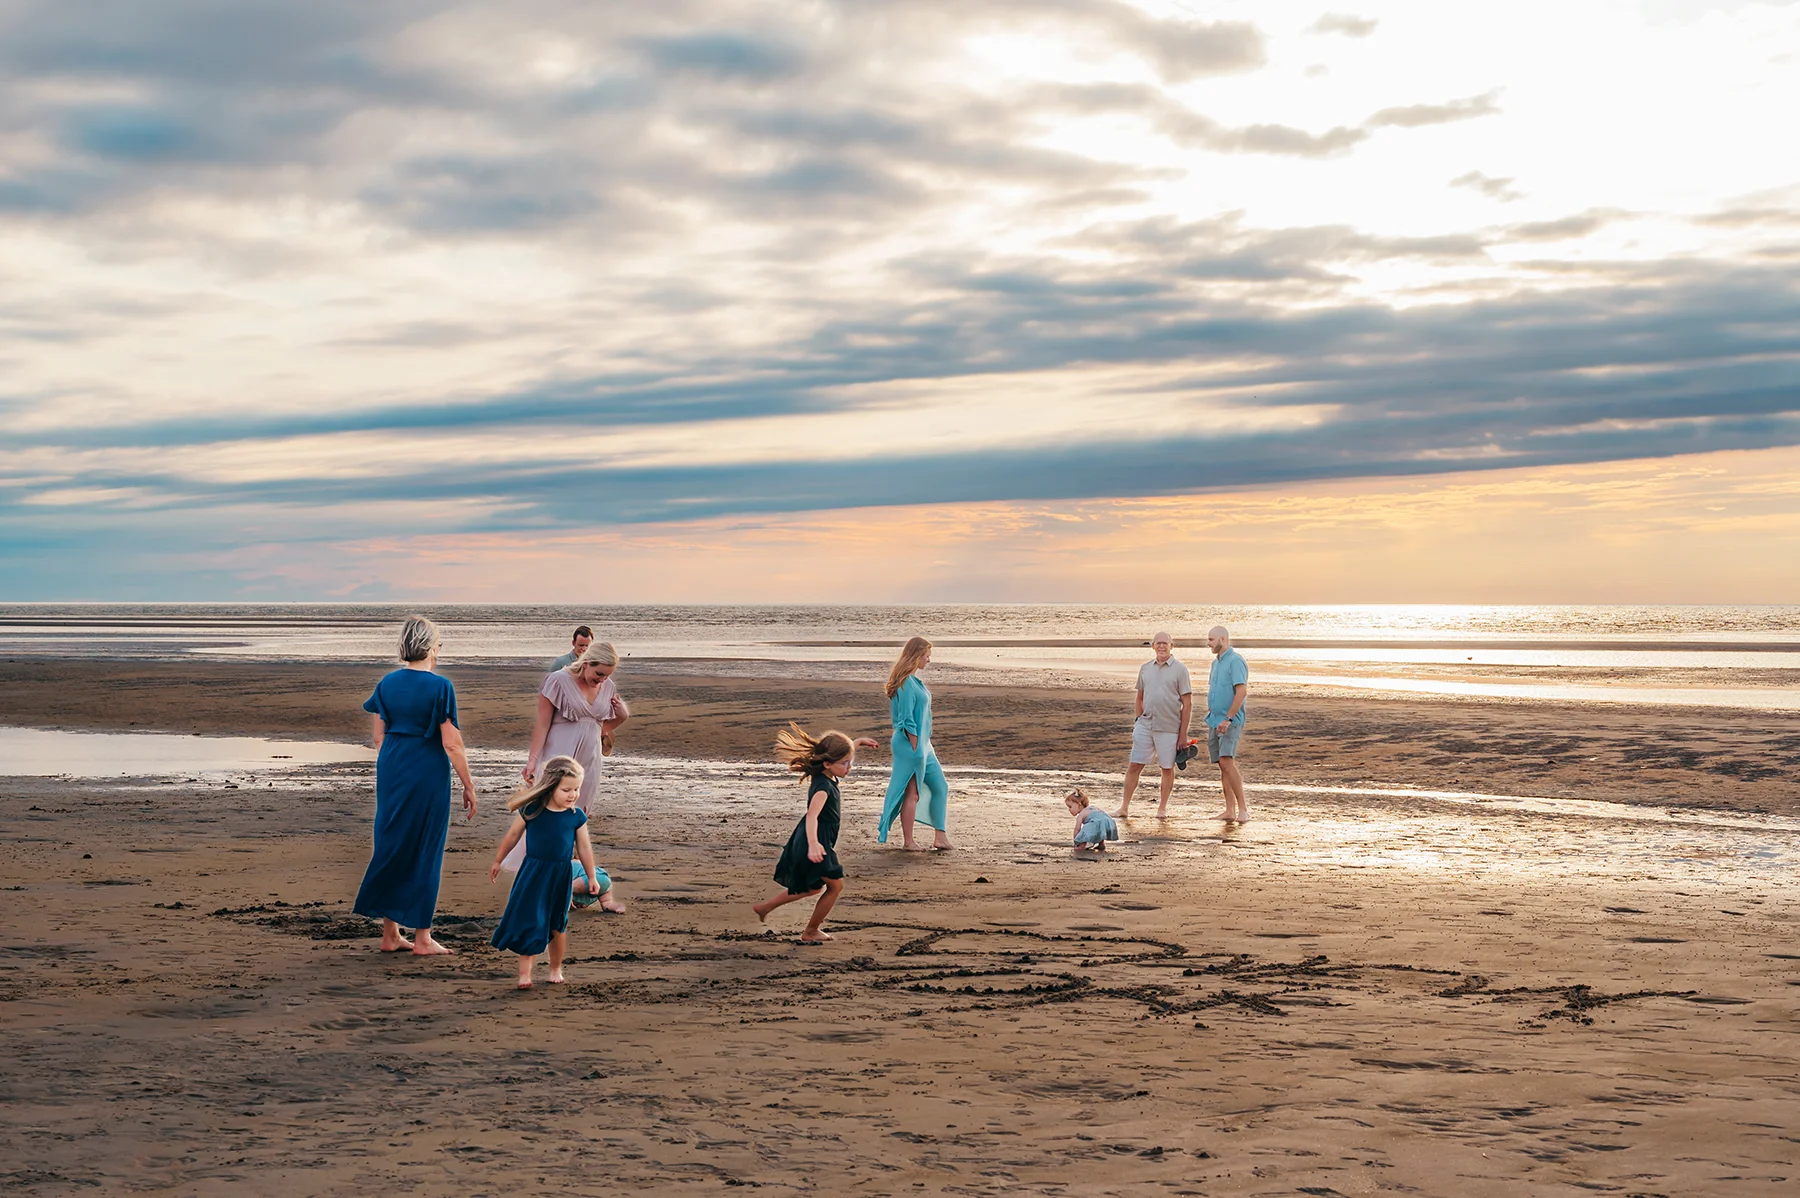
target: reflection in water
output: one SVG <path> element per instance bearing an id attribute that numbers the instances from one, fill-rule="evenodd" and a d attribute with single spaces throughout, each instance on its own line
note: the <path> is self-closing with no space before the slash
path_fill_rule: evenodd
<path id="1" fill-rule="evenodd" d="M 1218 809 L 1218 786 L 1184 778 L 1177 786 L 1172 819 L 1135 818 L 1121 826 L 1125 837 L 1104 855 L 1083 855 L 1097 882 L 1119 865 L 1197 872 L 1216 868 L 1226 853 L 1231 864 L 1277 876 L 1287 871 L 1344 870 L 1355 876 L 1429 874 L 1546 885 L 1566 880 L 1673 883 L 1770 892 L 1800 885 L 1800 820 L 1720 811 L 1664 809 L 1563 798 L 1368 787 L 1250 784 L 1252 822 L 1227 826 L 1210 818 Z M 1008 860 L 1050 866 L 1071 861 L 1068 818 L 1060 798 L 1073 785 L 1089 786 L 1103 805 L 1113 802 L 1122 779 L 1115 773 L 951 768 L 951 818 L 959 849 L 912 866 L 872 841 L 886 778 L 884 769 L 858 770 L 844 784 L 845 829 L 839 848 L 853 877 L 920 868 L 955 870 L 957 876 Z M 232 786 L 234 772 L 255 771 L 256 785 L 285 789 L 370 788 L 372 751 L 355 745 L 147 734 L 88 734 L 0 728 L 0 774 L 77 774 L 86 777 L 190 777 L 204 786 Z M 804 804 L 800 782 L 778 765 L 620 756 L 605 763 L 597 836 L 630 836 L 634 815 L 646 811 L 692 813 L 694 828 L 723 840 L 786 833 Z M 472 750 L 470 756 L 485 801 L 480 819 L 498 838 L 504 826 L 504 805 L 491 801 L 514 787 L 523 751 Z"/>
<path id="2" fill-rule="evenodd" d="M 1253 821 L 1231 827 L 1208 818 L 1219 809 L 1218 788 L 1183 780 L 1176 793 L 1177 815 L 1167 821 L 1134 817 L 1105 856 L 1114 860 L 1158 860 L 1180 869 L 1206 869 L 1208 859 L 1224 852 L 1272 871 L 1322 867 L 1360 870 L 1447 873 L 1473 878 L 1662 880 L 1714 885 L 1791 886 L 1800 860 L 1800 820 L 1709 811 L 1680 811 L 1569 799 L 1379 788 L 1249 785 Z M 1121 776 L 1057 771 L 951 769 L 951 817 L 958 840 L 957 869 L 1013 860 L 1047 862 L 1069 860 L 1068 821 L 1059 797 L 1073 784 L 1116 788 L 1096 801 L 1112 803 Z M 622 757 L 607 762 L 600 835 L 610 819 L 628 821 L 634 807 L 687 810 L 728 821 L 743 816 L 791 818 L 802 806 L 798 784 L 778 766 Z M 854 773 L 844 786 L 845 838 L 839 845 L 867 870 L 888 868 L 887 852 L 873 845 L 873 827 L 886 778 L 884 770 Z M 516 769 L 522 753 L 476 753 L 480 770 L 499 778 Z"/>
<path id="3" fill-rule="evenodd" d="M 146 732 L 103 733 L 0 727 L 0 776 L 36 776 L 82 778 L 162 777 L 277 769 L 332 763 L 373 761 L 374 751 L 364 746 L 315 741 L 282 741 L 251 737 L 208 737 Z"/>

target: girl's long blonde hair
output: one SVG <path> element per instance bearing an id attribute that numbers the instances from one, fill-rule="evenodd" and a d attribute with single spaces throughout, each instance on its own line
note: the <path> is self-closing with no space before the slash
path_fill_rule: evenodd
<path id="1" fill-rule="evenodd" d="M 796 723 L 790 722 L 787 728 L 778 732 L 775 743 L 777 754 L 793 772 L 809 775 L 822 775 L 826 766 L 844 760 L 854 752 L 854 745 L 850 737 L 841 731 L 829 730 L 814 738 Z"/>
<path id="2" fill-rule="evenodd" d="M 932 643 L 921 636 L 913 636 L 905 644 L 891 670 L 885 686 L 885 693 L 888 698 L 894 698 L 907 677 L 916 671 L 932 648 Z"/>
<path id="3" fill-rule="evenodd" d="M 578 761 L 568 756 L 555 756 L 543 763 L 536 781 L 517 791 L 508 800 L 507 807 L 509 811 L 516 812 L 529 822 L 546 809 L 551 798 L 565 778 L 574 777 L 578 782 L 584 777 L 584 769 Z"/>

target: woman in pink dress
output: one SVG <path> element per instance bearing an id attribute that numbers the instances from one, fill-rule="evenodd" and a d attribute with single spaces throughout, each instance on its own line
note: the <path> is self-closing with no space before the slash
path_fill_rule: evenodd
<path id="1" fill-rule="evenodd" d="M 595 642 L 572 665 L 546 675 L 538 696 L 536 718 L 529 755 L 521 774 L 529 782 L 535 782 L 540 762 L 565 754 L 577 760 L 585 769 L 577 806 L 592 819 L 597 814 L 601 759 L 611 748 L 614 731 L 630 717 L 611 677 L 617 666 L 617 655 L 611 643 Z M 518 847 L 502 864 L 504 868 L 516 871 L 524 856 Z M 616 912 L 625 910 L 611 892 L 600 903 L 605 910 Z"/>

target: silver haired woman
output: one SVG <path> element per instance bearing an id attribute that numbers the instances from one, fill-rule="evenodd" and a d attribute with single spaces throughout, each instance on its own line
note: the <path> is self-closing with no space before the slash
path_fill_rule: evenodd
<path id="1" fill-rule="evenodd" d="M 451 953 L 431 937 L 448 826 L 452 766 L 462 782 L 466 816 L 472 820 L 478 804 L 458 723 L 454 687 L 434 671 L 441 639 L 435 624 L 420 615 L 405 620 L 398 653 L 404 665 L 381 678 L 363 708 L 372 714 L 372 737 L 378 751 L 373 853 L 354 906 L 356 913 L 382 919 L 382 952 L 409 950 L 419 956 Z M 403 934 L 406 928 L 415 929 L 411 940 Z"/>

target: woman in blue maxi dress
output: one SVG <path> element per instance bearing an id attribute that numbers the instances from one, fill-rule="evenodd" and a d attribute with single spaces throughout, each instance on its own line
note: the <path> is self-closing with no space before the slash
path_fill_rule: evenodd
<path id="1" fill-rule="evenodd" d="M 450 953 L 431 936 L 449 820 L 452 765 L 462 780 L 466 814 L 472 820 L 477 802 L 457 719 L 455 691 L 450 681 L 434 673 L 438 644 L 436 627 L 421 617 L 411 617 L 402 635 L 402 657 L 408 664 L 383 676 L 363 708 L 373 714 L 373 737 L 378 748 L 373 852 L 354 905 L 355 913 L 383 920 L 382 951 L 409 950 L 421 956 Z M 409 941 L 402 932 L 409 927 L 416 933 Z"/>
<path id="2" fill-rule="evenodd" d="M 890 675 L 888 690 L 894 733 L 891 743 L 892 771 L 878 830 L 878 842 L 885 844 L 893 821 L 900 820 L 904 849 L 913 849 L 914 820 L 935 829 L 933 849 L 943 850 L 953 848 L 947 834 L 947 783 L 931 742 L 932 724 L 931 695 L 916 673 L 931 661 L 931 645 L 923 637 L 913 637 L 907 642 Z"/>

